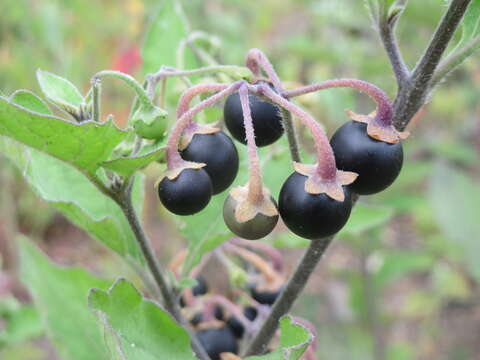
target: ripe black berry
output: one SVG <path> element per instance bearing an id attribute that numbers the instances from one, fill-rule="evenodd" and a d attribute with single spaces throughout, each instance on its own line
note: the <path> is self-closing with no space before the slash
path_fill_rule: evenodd
<path id="1" fill-rule="evenodd" d="M 283 286 L 276 290 L 262 290 L 258 289 L 257 284 L 251 284 L 250 287 L 250 293 L 253 299 L 257 301 L 258 303 L 266 305 L 273 305 L 277 298 L 283 290 Z"/>
<path id="2" fill-rule="evenodd" d="M 401 142 L 395 143 L 394 144 L 376 140 L 371 137 L 367 134 L 367 124 L 355 121 L 349 121 L 339 128 L 332 137 L 330 142 L 334 152 L 337 166 L 339 169 L 358 173 L 358 178 L 350 186 L 352 191 L 361 195 L 367 195 L 376 193 L 382 191 L 392 184 L 399 174 L 403 163 L 403 151 Z"/>
<path id="3" fill-rule="evenodd" d="M 193 287 L 191 291 L 193 296 L 198 296 L 205 295 L 208 291 L 209 290 L 208 285 L 204 278 L 201 276 L 196 276 L 197 284 Z M 185 306 L 185 302 L 183 296 L 181 296 L 179 302 L 180 302 L 180 306 L 183 307 Z"/>
<path id="4" fill-rule="evenodd" d="M 224 220 L 228 228 L 234 233 L 240 237 L 249 240 L 258 240 L 270 234 L 275 227 L 278 221 L 279 215 L 269 216 L 259 213 L 252 219 L 244 222 L 239 222 L 235 216 L 235 211 L 238 205 L 236 200 L 230 195 L 229 195 L 224 204 L 223 213 Z M 275 200 L 271 198 L 272 201 L 276 204 Z"/>
<path id="5" fill-rule="evenodd" d="M 230 316 L 232 317 L 229 317 L 226 323 L 233 333 L 237 338 L 242 338 L 245 330 L 244 325 L 234 316 Z M 257 316 L 258 312 L 256 308 L 251 306 L 246 306 L 243 310 L 243 315 L 244 313 L 245 317 L 251 321 L 255 320 L 256 316 Z"/>
<path id="6" fill-rule="evenodd" d="M 171 212 L 178 215 L 191 215 L 197 213 L 207 206 L 212 196 L 212 185 L 209 176 L 206 171 L 202 169 L 184 169 L 175 179 L 171 180 L 166 177 L 163 178 L 158 187 L 158 194 L 163 205 Z"/>
<path id="7" fill-rule="evenodd" d="M 207 164 L 203 169 L 209 174 L 212 183 L 213 194 L 220 193 L 229 187 L 233 182 L 237 174 L 239 166 L 239 161 L 237 149 L 231 139 L 223 131 L 219 131 L 211 134 L 195 134 L 189 144 L 181 153 L 182 158 L 189 161 Z"/>
<path id="8" fill-rule="evenodd" d="M 226 352 L 237 353 L 238 349 L 238 345 L 235 337 L 232 332 L 227 326 L 224 327 L 208 329 L 201 330 L 196 333 L 197 338 L 204 348 L 205 350 L 212 360 L 220 360 L 220 354 Z"/>
<path id="9" fill-rule="evenodd" d="M 249 101 L 255 135 L 255 139 L 256 145 L 260 147 L 269 145 L 273 143 L 281 137 L 284 131 L 282 121 L 281 112 L 277 106 L 265 101 L 254 95 L 249 94 Z M 233 137 L 241 143 L 246 144 L 246 138 L 243 114 L 239 94 L 236 93 L 229 96 L 226 101 L 224 107 L 224 118 L 226 126 Z"/>
<path id="10" fill-rule="evenodd" d="M 347 186 L 343 186 L 345 198 L 343 202 L 332 199 L 324 193 L 318 194 L 310 194 L 305 191 L 305 182 L 307 177 L 295 172 L 286 180 L 282 187 L 279 198 L 279 211 L 283 221 L 292 232 L 304 238 L 311 239 L 317 239 L 332 235 L 338 232 L 345 224 L 349 218 L 352 206 L 351 199 L 351 193 Z"/>

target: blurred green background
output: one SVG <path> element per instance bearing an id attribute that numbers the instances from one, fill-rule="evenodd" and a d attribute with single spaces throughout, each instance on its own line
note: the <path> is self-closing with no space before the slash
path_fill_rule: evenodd
<path id="1" fill-rule="evenodd" d="M 296 305 L 294 313 L 313 321 L 318 329 L 318 358 L 332 360 L 407 360 L 411 359 L 468 360 L 480 358 L 480 260 L 480 181 L 479 176 L 480 128 L 478 98 L 480 83 L 480 59 L 475 55 L 436 90 L 431 100 L 410 124 L 411 136 L 405 144 L 406 156 L 404 169 L 398 181 L 384 193 L 360 200 L 377 214 L 374 223 L 368 219 L 334 242 L 309 284 L 308 289 Z M 215 41 L 207 50 L 221 64 L 242 64 L 247 49 L 258 46 L 269 56 L 288 86 L 338 77 L 354 77 L 367 80 L 383 88 L 393 97 L 397 88 L 389 64 L 361 0 L 268 0 L 253 2 L 234 0 L 185 0 L 183 4 L 191 29 L 205 31 Z M 0 92 L 6 94 L 20 88 L 38 91 L 34 72 L 39 68 L 67 77 L 85 92 L 90 86 L 89 79 L 97 71 L 109 68 L 121 70 L 142 78 L 140 48 L 147 25 L 163 2 L 153 0 L 1 0 L 0 5 Z M 16 255 L 13 233 L 21 232 L 35 239 L 55 261 L 65 264 L 83 264 L 93 270 L 111 274 L 120 273 L 118 260 L 36 197 L 23 182 L 19 173 L 4 159 L 0 157 L 0 250 L 3 272 L 0 282 L 0 359 L 13 360 L 57 359 L 55 351 L 46 338 L 36 312 L 29 304 L 29 297 L 20 284 L 9 284 L 15 279 Z M 408 64 L 413 67 L 446 6 L 442 0 L 411 1 L 399 25 L 399 41 Z M 349 90 L 332 90 L 300 99 L 299 103 L 313 113 L 330 134 L 346 119 L 345 108 L 367 113 L 373 108 L 368 99 Z M 123 125 L 128 115 L 131 92 L 120 86 L 105 86 L 104 108 L 114 114 L 117 122 Z M 146 204 L 148 231 L 163 231 L 165 219 L 159 220 L 158 203 L 150 190 L 151 200 Z M 285 235 L 273 240 L 281 247 L 291 268 L 302 250 Z M 174 241 L 157 245 L 167 258 L 183 245 Z M 5 332 L 6 323 L 14 325 L 14 331 Z"/>

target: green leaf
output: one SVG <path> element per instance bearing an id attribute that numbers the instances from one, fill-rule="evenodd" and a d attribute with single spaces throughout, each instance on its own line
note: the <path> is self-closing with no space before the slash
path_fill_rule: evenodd
<path id="1" fill-rule="evenodd" d="M 176 66 L 177 47 L 181 41 L 187 37 L 188 33 L 182 17 L 178 2 L 174 0 L 165 0 L 157 15 L 153 20 L 149 28 L 142 48 L 143 66 L 146 73 L 157 72 L 162 65 L 169 66 Z M 187 51 L 186 56 L 187 69 L 196 63 L 192 53 Z"/>
<path id="2" fill-rule="evenodd" d="M 456 46 L 456 50 L 460 48 L 467 44 L 472 39 L 480 35 L 480 1 L 476 0 L 471 1 L 463 18 L 461 26 L 462 31 L 462 35 L 459 41 Z"/>
<path id="3" fill-rule="evenodd" d="M 86 231 L 93 237 L 107 246 L 128 260 L 132 260 L 143 265 L 143 258 L 134 236 L 121 210 L 116 203 L 102 193 L 79 171 L 66 163 L 6 138 L 0 138 L 0 149 L 20 170 L 27 181 L 41 198 L 51 204 L 75 224 Z M 143 201 L 143 184 L 141 176 L 134 184 L 133 197 L 136 206 L 139 210 Z M 22 100 L 24 104 L 38 104 L 38 98 L 32 94 L 22 94 L 21 98 L 13 95 L 12 101 Z"/>
<path id="4" fill-rule="evenodd" d="M 153 302 L 142 297 L 130 282 L 120 278 L 107 292 L 97 289 L 92 289 L 89 296 L 89 307 L 96 312 L 108 336 L 109 344 L 111 352 L 117 354 L 118 358 L 132 360 L 150 360 L 159 359 L 192 360 L 196 359 L 190 347 L 190 340 L 186 330 L 179 326 L 171 316 Z"/>
<path id="5" fill-rule="evenodd" d="M 69 113 L 74 114 L 78 114 L 80 106 L 84 100 L 77 88 L 69 81 L 57 75 L 39 69 L 37 72 L 37 79 L 41 89 L 47 99 Z"/>
<path id="6" fill-rule="evenodd" d="M 3 298 L 0 302 L 0 318 L 3 324 L 2 329 L 0 332 L 0 348 L 5 344 L 9 345 L 23 342 L 41 335 L 43 334 L 44 329 L 37 309 L 30 305 L 24 305 L 20 304 L 13 298 Z M 10 302 L 10 304 L 6 304 L 6 309 L 2 309 L 4 302 Z"/>
<path id="7" fill-rule="evenodd" d="M 0 97 L 0 135 L 4 135 L 24 144 L 71 164 L 79 169 L 92 173 L 96 170 L 102 161 L 108 160 L 114 148 L 127 136 L 128 132 L 119 130 L 112 121 L 101 124 L 89 121 L 80 125 L 49 115 L 43 115 L 32 111 L 8 101 L 6 98 Z"/>
<path id="8" fill-rule="evenodd" d="M 295 322 L 293 318 L 289 316 L 285 316 L 280 319 L 280 340 L 279 349 L 276 350 L 266 355 L 260 356 L 252 356 L 245 359 L 246 360 L 299 360 L 313 340 L 313 336 L 309 330 L 303 326 Z"/>
<path id="9" fill-rule="evenodd" d="M 150 152 L 133 157 L 122 157 L 102 162 L 101 165 L 102 167 L 113 171 L 120 175 L 125 177 L 129 177 L 137 171 L 142 169 L 147 166 L 152 162 L 160 160 L 164 158 L 166 149 L 162 141 L 162 145 L 158 148 Z"/>
<path id="10" fill-rule="evenodd" d="M 480 263 L 477 256 L 480 252 L 480 243 L 477 238 L 480 233 L 480 224 L 479 220 L 480 208 L 480 185 L 469 178 L 458 169 L 454 168 L 443 163 L 438 163 L 433 172 L 429 189 L 429 200 L 439 227 L 448 239 L 456 244 L 456 245 L 464 254 L 466 263 L 471 273 L 480 279 Z"/>
<path id="11" fill-rule="evenodd" d="M 29 110 L 43 114 L 52 114 L 50 109 L 46 103 L 43 100 L 33 93 L 27 90 L 16 90 L 10 97 L 10 101 L 15 104 L 19 105 Z"/>
<path id="12" fill-rule="evenodd" d="M 380 226 L 389 221 L 393 214 L 393 209 L 388 207 L 379 207 L 369 206 L 359 203 L 352 209 L 352 213 L 346 225 L 339 234 L 341 236 L 345 235 L 348 236 L 357 236 L 366 231 Z"/>
<path id="13" fill-rule="evenodd" d="M 102 335 L 94 316 L 87 308 L 87 296 L 89 289 L 93 287 L 102 288 L 107 288 L 110 282 L 98 278 L 80 268 L 63 268 L 53 264 L 28 240 L 20 237 L 19 242 L 20 252 L 21 278 L 33 295 L 36 307 L 40 310 L 50 338 L 63 358 L 71 360 L 104 360 L 108 358 L 108 354 L 102 340 Z"/>

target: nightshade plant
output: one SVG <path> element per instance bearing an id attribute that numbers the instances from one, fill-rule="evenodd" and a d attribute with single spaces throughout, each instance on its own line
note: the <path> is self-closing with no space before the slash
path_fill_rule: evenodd
<path id="1" fill-rule="evenodd" d="M 407 4 L 406 0 L 368 0 L 367 4 L 390 60 L 398 83 L 398 93 L 393 103 L 380 88 L 363 80 L 353 79 L 335 79 L 287 90 L 268 59 L 259 49 L 252 49 L 247 53 L 246 66 L 215 65 L 188 70 L 162 66 L 158 72 L 147 76 L 143 86 L 129 75 L 109 70 L 99 72 L 92 77 L 92 87 L 85 97 L 67 80 L 42 70 L 38 72 L 39 83 L 48 101 L 73 120 L 66 120 L 53 115 L 48 105 L 31 92 L 21 90 L 0 99 L 0 133 L 19 142 L 2 139 L 2 150 L 20 167 L 28 168 L 25 174 L 34 187 L 73 221 L 122 256 L 143 279 L 149 296 L 162 305 L 145 299 L 125 280 L 119 280 L 106 292 L 96 288 L 90 292 L 89 305 L 97 314 L 108 335 L 119 342 L 115 350 L 125 359 L 137 359 L 136 344 L 154 358 L 193 359 L 188 342 L 199 359 L 232 359 L 271 352 L 284 359 L 315 358 L 311 328 L 307 321 L 286 316 L 333 238 L 348 221 L 352 208 L 360 195 L 375 194 L 388 188 L 400 173 L 403 162 L 403 142 L 409 134 L 404 129 L 438 84 L 479 46 L 480 36 L 475 26 L 480 5 L 470 0 L 452 0 L 426 50 L 412 71 L 405 65 L 395 38 L 395 26 Z M 216 235 L 211 242 L 182 252 L 171 262 L 167 270 L 159 264 L 137 214 L 141 206 L 142 169 L 152 163 L 159 163 L 166 167 L 156 185 L 160 201 L 169 212 L 183 216 L 197 216 L 207 209 L 213 199 L 228 189 L 218 215 L 236 237 Z M 348 112 L 351 120 L 341 126 L 329 140 L 319 122 L 292 100 L 297 96 L 340 86 L 366 93 L 375 103 L 377 109 L 366 116 Z M 118 78 L 135 91 L 128 128 L 122 131 L 114 125 L 111 118 L 104 119 L 101 112 L 101 88 L 106 78 Z M 286 133 L 294 170 L 284 174 L 285 180 L 279 195 L 271 192 L 262 182 L 270 174 L 263 172 L 257 147 L 267 147 L 281 138 Z M 273 231 L 280 219 L 295 234 L 310 240 L 310 245 L 290 278 L 285 274 L 281 255 L 274 248 L 257 241 Z M 208 281 L 199 274 L 211 255 L 217 256 L 239 289 L 239 296 L 233 300 L 209 293 Z M 216 74 L 222 82 L 202 82 L 188 87 L 179 98 L 174 121 L 164 108 L 167 78 L 182 78 L 189 85 L 188 77 Z M 100 206 L 92 206 L 68 193 L 56 193 L 46 184 L 35 184 L 34 176 L 46 172 L 52 176 L 63 176 L 65 184 L 91 189 L 102 202 Z M 315 148 L 315 163 L 301 162 L 293 117 L 307 129 Z M 204 110 L 224 101 L 223 116 L 228 132 L 218 123 L 197 121 Z M 442 56 L 467 10 L 470 16 L 464 21 L 465 46 L 456 48 L 449 56 Z M 239 172 L 240 159 L 245 152 L 248 165 L 248 183 L 231 188 Z M 150 340 L 145 340 L 129 322 L 147 324 Z M 278 348 L 268 347 L 279 326 L 281 331 Z M 23 244 L 30 258 L 40 257 L 36 251 Z M 298 340 L 295 344 L 284 334 L 293 333 Z M 158 323 L 168 324 L 169 329 L 154 329 Z M 244 266 L 255 267 L 254 276 L 247 272 Z M 240 143 L 236 146 L 229 134 Z"/>

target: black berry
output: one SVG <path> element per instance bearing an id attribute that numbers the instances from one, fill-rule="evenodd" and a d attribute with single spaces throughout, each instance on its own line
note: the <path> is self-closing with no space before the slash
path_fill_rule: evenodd
<path id="1" fill-rule="evenodd" d="M 307 177 L 295 172 L 284 183 L 280 192 L 279 201 L 279 211 L 283 221 L 292 232 L 304 238 L 311 239 L 317 239 L 329 236 L 338 232 L 345 224 L 349 218 L 352 206 L 351 197 L 351 193 L 348 187 L 343 186 L 345 198 L 343 202 L 332 199 L 324 193 L 318 194 L 310 194 L 305 191 L 305 182 Z"/>
<path id="2" fill-rule="evenodd" d="M 270 234 L 275 227 L 278 221 L 279 215 L 269 216 L 259 213 L 252 219 L 244 222 L 239 222 L 235 216 L 235 211 L 238 205 L 236 200 L 231 196 L 229 195 L 224 204 L 223 213 L 224 220 L 227 226 L 233 233 L 242 238 L 249 240 L 258 240 Z M 270 199 L 276 204 L 274 198 Z"/>
<path id="3" fill-rule="evenodd" d="M 243 325 L 235 316 L 230 316 L 232 317 L 229 317 L 226 323 L 233 333 L 237 338 L 242 338 L 244 333 L 245 329 Z M 256 316 L 257 316 L 258 312 L 256 308 L 251 306 L 247 306 L 243 309 L 243 313 L 247 319 L 251 321 L 255 320 Z"/>
<path id="4" fill-rule="evenodd" d="M 273 305 L 277 298 L 283 290 L 283 286 L 276 290 L 259 290 L 257 284 L 251 284 L 250 287 L 250 293 L 253 299 L 257 301 L 258 303 L 266 305 Z"/>
<path id="5" fill-rule="evenodd" d="M 238 172 L 239 164 L 239 159 L 237 150 L 232 140 L 223 131 L 219 131 L 211 134 L 195 134 L 189 144 L 181 153 L 182 158 L 189 161 L 207 164 L 203 169 L 209 174 L 212 183 L 213 194 L 220 193 L 229 187 L 233 182 Z"/>
<path id="6" fill-rule="evenodd" d="M 201 169 L 184 169 L 175 179 L 171 180 L 166 177 L 163 178 L 158 187 L 158 191 L 160 199 L 163 205 L 171 212 L 178 215 L 191 215 L 197 213 L 207 206 L 212 196 L 212 185 L 209 176 L 205 170 Z"/>
<path id="7" fill-rule="evenodd" d="M 373 139 L 367 133 L 367 124 L 354 121 L 349 121 L 338 129 L 332 137 L 330 142 L 334 152 L 338 169 L 355 172 L 360 176 L 349 187 L 356 193 L 362 195 L 374 194 L 383 190 L 392 184 L 399 174 L 401 170 L 403 162 L 403 151 L 401 142 L 393 144 Z"/>
<path id="8" fill-rule="evenodd" d="M 220 354 L 226 352 L 237 353 L 238 349 L 238 345 L 235 337 L 232 332 L 229 328 L 225 326 L 225 327 L 206 329 L 197 331 L 196 335 L 200 343 L 201 343 L 205 350 L 212 360 L 220 360 Z"/>
<path id="9" fill-rule="evenodd" d="M 197 276 L 196 278 L 197 284 L 191 289 L 193 296 L 198 296 L 205 295 L 208 291 L 208 285 L 204 278 L 201 276 Z M 183 307 L 185 306 L 185 302 L 183 296 L 181 296 L 179 302 L 180 302 L 180 306 Z"/>
<path id="10" fill-rule="evenodd" d="M 265 101 L 254 95 L 249 95 L 249 101 L 255 135 L 255 139 L 256 145 L 260 147 L 269 145 L 273 143 L 281 137 L 284 131 L 282 121 L 281 112 L 277 106 Z M 232 136 L 241 143 L 246 144 L 246 138 L 242 108 L 239 94 L 236 93 L 229 96 L 226 101 L 224 107 L 224 120 L 227 127 Z"/>

